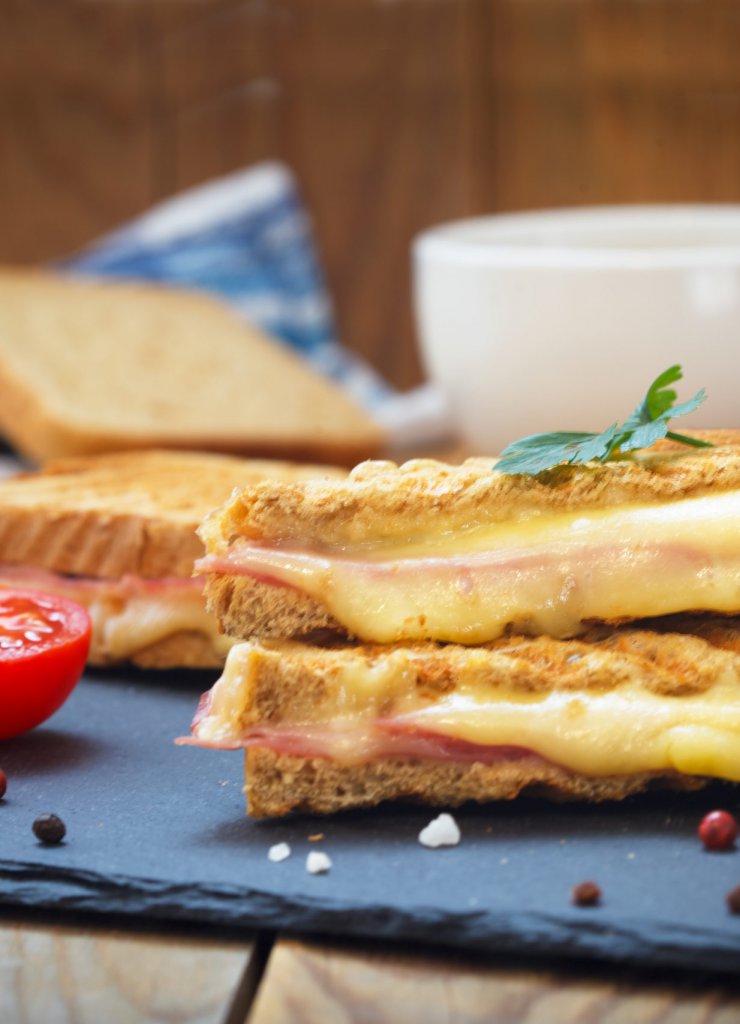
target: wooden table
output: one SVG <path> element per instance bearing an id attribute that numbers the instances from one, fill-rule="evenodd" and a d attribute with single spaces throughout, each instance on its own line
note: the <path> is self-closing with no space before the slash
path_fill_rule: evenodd
<path id="1" fill-rule="evenodd" d="M 122 1024 L 126 1022 L 167 1022 L 171 1024 L 281 1024 L 294 1021 L 303 1024 L 433 1024 L 453 1022 L 523 1022 L 538 1024 L 606 1022 L 610 1024 L 729 1024 L 740 1019 L 740 989 L 732 979 L 648 974 L 613 966 L 585 963 L 520 962 L 498 954 L 487 957 L 290 938 L 268 934 L 256 936 L 211 936 L 183 929 L 135 930 L 91 925 L 89 921 L 61 922 L 14 917 L 6 913 L 0 917 L 0 1021 L 4 1024 Z"/>

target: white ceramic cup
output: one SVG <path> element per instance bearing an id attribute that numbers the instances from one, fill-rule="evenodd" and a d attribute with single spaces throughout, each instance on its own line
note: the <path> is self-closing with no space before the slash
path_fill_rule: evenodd
<path id="1" fill-rule="evenodd" d="M 602 207 L 489 216 L 451 223 L 428 230 L 413 243 L 414 297 L 422 355 L 429 378 L 444 392 L 460 436 L 479 453 L 494 453 L 522 435 L 557 430 L 600 430 L 625 419 L 639 403 L 652 380 L 670 365 L 681 363 L 685 378 L 677 386 L 680 402 L 706 387 L 707 399 L 699 410 L 674 425 L 740 427 L 740 205 Z"/>

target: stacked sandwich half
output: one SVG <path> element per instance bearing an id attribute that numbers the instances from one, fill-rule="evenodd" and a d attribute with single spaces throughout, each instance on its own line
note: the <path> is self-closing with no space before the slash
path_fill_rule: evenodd
<path id="1" fill-rule="evenodd" d="M 722 443 L 712 449 L 650 450 L 642 456 L 584 467 L 560 467 L 541 478 L 503 475 L 488 458 L 451 466 L 432 461 L 362 463 L 346 479 L 256 483 L 240 490 L 200 528 L 207 554 L 200 562 L 209 602 L 227 633 L 244 641 L 231 648 L 223 675 L 198 708 L 191 742 L 246 751 L 248 811 L 255 816 L 284 814 L 292 809 L 325 812 L 405 797 L 443 805 L 513 797 L 524 789 L 589 800 L 620 798 L 656 783 L 693 789 L 713 777 L 740 781 L 740 458 L 740 446 Z"/>

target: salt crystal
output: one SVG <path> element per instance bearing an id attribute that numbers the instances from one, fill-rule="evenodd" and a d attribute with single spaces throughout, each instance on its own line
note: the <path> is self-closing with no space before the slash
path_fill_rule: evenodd
<path id="1" fill-rule="evenodd" d="M 332 866 L 331 860 L 327 854 L 321 851 L 312 851 L 307 855 L 306 866 L 306 870 L 312 874 L 316 874 L 328 872 Z"/>
<path id="2" fill-rule="evenodd" d="M 454 818 L 449 813 L 442 813 L 421 830 L 418 837 L 419 842 L 426 847 L 433 848 L 444 846 L 457 845 L 460 841 L 461 835 L 460 830 Z"/>
<path id="3" fill-rule="evenodd" d="M 291 853 L 291 848 L 287 843 L 281 842 L 270 847 L 267 854 L 268 858 L 271 862 L 280 862 L 288 858 Z"/>

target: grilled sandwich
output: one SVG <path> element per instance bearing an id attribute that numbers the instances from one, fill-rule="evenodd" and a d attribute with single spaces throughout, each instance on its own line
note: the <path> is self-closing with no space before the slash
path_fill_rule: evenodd
<path id="1" fill-rule="evenodd" d="M 343 471 L 322 467 L 195 453 L 156 450 L 58 460 L 41 471 L 19 475 L 0 481 L 0 585 L 23 587 L 62 594 L 88 607 L 94 625 L 89 662 L 101 666 L 130 660 L 143 668 L 220 667 L 233 641 L 221 633 L 214 616 L 206 610 L 200 579 L 192 579 L 193 563 L 204 551 L 195 531 L 203 516 L 228 498 L 235 481 L 256 482 L 266 478 L 301 479 L 317 475 L 341 478 Z"/>
<path id="2" fill-rule="evenodd" d="M 221 678 L 196 714 L 191 742 L 247 750 L 247 806 L 252 815 L 277 815 L 293 809 L 326 812 L 403 796 L 441 805 L 512 797 L 524 790 L 592 800 L 620 798 L 656 784 L 694 788 L 711 778 L 740 779 L 740 451 L 731 434 L 710 450 L 657 448 L 630 459 L 577 468 L 560 467 L 543 479 L 497 474 L 492 460 L 473 459 L 457 467 L 421 459 L 404 465 L 367 462 L 337 481 L 263 482 L 238 491 L 200 527 L 207 554 L 196 564 L 206 576 L 208 601 L 228 633 L 247 642 L 233 646 Z"/>

